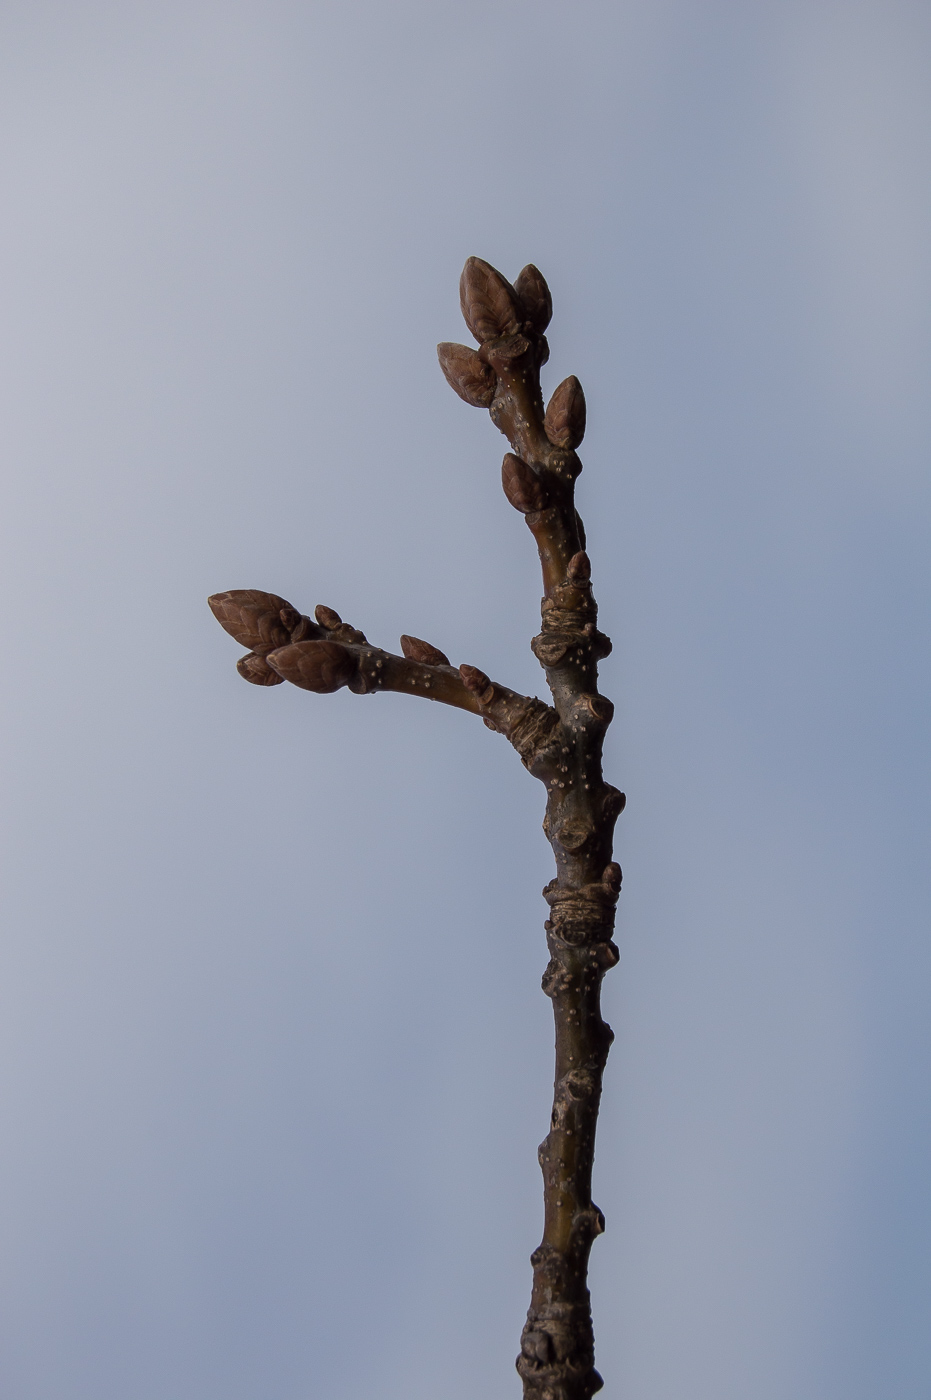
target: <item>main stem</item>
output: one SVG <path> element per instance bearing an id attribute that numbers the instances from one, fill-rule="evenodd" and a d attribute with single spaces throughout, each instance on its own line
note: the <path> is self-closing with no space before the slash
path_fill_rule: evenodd
<path id="1" fill-rule="evenodd" d="M 554 1097 L 550 1130 L 539 1151 L 544 1184 L 544 1236 L 532 1259 L 534 1273 L 532 1295 L 517 1365 L 527 1400 L 588 1400 L 603 1384 L 596 1370 L 587 1271 L 591 1243 L 604 1230 L 604 1219 L 591 1197 L 595 1133 L 604 1068 L 613 1034 L 600 1013 L 600 990 L 604 973 L 619 960 L 612 936 L 621 872 L 612 860 L 613 827 L 625 799 L 602 776 L 602 747 L 614 706 L 597 692 L 597 661 L 610 651 L 610 641 L 599 632 L 581 523 L 574 505 L 574 481 L 582 467 L 573 451 L 554 446 L 546 436 L 538 370 L 546 351 L 544 340 L 524 335 L 484 344 L 480 354 L 498 375 L 498 390 L 489 411 L 519 458 L 531 467 L 544 489 L 545 508 L 526 514 L 543 567 L 542 631 L 532 645 L 545 670 L 559 720 L 551 741 L 529 766 L 549 790 L 544 829 L 555 853 L 557 876 L 543 892 L 552 909 L 546 928 L 550 958 L 542 987 L 553 1003 L 556 1045 Z"/>

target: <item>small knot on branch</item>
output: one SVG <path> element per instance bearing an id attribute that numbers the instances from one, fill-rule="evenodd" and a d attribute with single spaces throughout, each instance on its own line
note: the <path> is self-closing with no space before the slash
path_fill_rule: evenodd
<path id="1" fill-rule="evenodd" d="M 614 714 L 614 706 L 610 699 L 597 693 L 582 693 L 572 702 L 571 717 L 574 725 L 583 730 L 605 730 L 610 724 Z"/>
<path id="2" fill-rule="evenodd" d="M 612 861 L 606 866 L 602 876 L 602 883 L 616 895 L 619 895 L 622 883 L 622 871 L 620 865 L 616 862 Z"/>
<path id="3" fill-rule="evenodd" d="M 544 897 L 551 908 L 550 928 L 553 935 L 564 943 L 574 947 L 610 941 L 614 926 L 617 892 L 602 883 L 593 883 L 575 889 L 560 886 L 553 880 L 543 890 Z"/>

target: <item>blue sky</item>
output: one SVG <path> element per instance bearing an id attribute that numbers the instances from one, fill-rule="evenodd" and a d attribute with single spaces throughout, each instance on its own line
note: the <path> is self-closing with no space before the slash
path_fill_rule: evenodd
<path id="1" fill-rule="evenodd" d="M 590 408 L 579 493 L 604 628 L 616 643 L 602 682 L 617 704 L 607 774 L 629 797 L 618 831 L 621 966 L 605 982 L 616 1039 L 607 1073 L 594 1193 L 609 1222 L 592 1263 L 598 1365 L 618 1400 L 925 1400 L 929 1389 L 929 682 L 929 14 L 904 3 L 361 3 L 12 3 L 0 15 L 3 306 L 5 850 L 0 986 L 0 1368 L 10 1400 L 356 1400 L 520 1394 L 513 1366 L 542 1219 L 535 1149 L 547 1126 L 552 1068 L 540 888 L 551 876 L 540 792 L 502 742 L 465 716 L 408 701 L 248 688 L 203 600 L 220 588 L 266 587 L 306 611 L 323 601 L 387 648 L 407 631 L 531 694 L 543 680 L 529 649 L 541 591 L 529 536 L 499 491 L 503 439 L 442 382 L 435 342 L 468 338 L 456 305 L 460 265 L 474 253 L 510 274 L 535 261 L 555 295 L 548 388 L 577 373 Z"/>

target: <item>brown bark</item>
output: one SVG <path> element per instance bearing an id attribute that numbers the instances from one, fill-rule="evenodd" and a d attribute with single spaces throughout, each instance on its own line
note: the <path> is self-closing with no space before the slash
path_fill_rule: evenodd
<path id="1" fill-rule="evenodd" d="M 464 318 L 480 349 L 445 343 L 438 348 L 441 367 L 452 387 L 467 403 L 485 407 L 513 450 L 504 459 L 501 478 L 508 501 L 524 515 L 537 544 L 543 575 L 542 626 L 531 645 L 546 674 L 553 704 L 514 693 L 471 665 L 451 666 L 443 653 L 427 642 L 403 635 L 401 657 L 373 646 L 331 609 L 319 605 L 313 621 L 276 595 L 246 589 L 215 595 L 209 603 L 222 626 L 250 650 L 239 662 L 239 673 L 256 685 L 273 685 L 280 679 L 323 694 L 346 686 L 358 695 L 393 690 L 439 701 L 478 715 L 513 744 L 526 767 L 548 789 L 544 829 L 556 857 L 556 878 L 543 890 L 551 912 L 545 926 L 550 956 L 542 987 L 553 1003 L 556 1039 L 554 1100 L 549 1133 L 538 1151 L 544 1180 L 544 1239 L 532 1256 L 533 1290 L 517 1364 L 527 1400 L 588 1400 L 603 1384 L 596 1370 L 587 1275 L 590 1247 L 605 1221 L 590 1197 L 595 1134 L 604 1065 L 613 1036 L 599 1010 L 603 974 L 619 960 L 612 935 L 622 872 L 612 859 L 613 828 L 625 797 L 602 778 L 602 747 L 614 706 L 597 692 L 597 663 L 610 653 L 610 642 L 599 630 L 583 530 L 574 502 L 574 483 L 582 467 L 575 451 L 585 431 L 585 399 L 575 376 L 561 382 L 545 411 L 538 376 L 549 354 L 544 333 L 552 311 L 549 289 L 536 267 L 525 267 L 513 286 L 481 259 L 468 259 L 459 290 Z"/>

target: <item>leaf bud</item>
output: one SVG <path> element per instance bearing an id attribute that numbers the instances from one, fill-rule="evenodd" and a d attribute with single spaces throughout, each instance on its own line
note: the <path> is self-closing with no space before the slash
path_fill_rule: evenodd
<path id="1" fill-rule="evenodd" d="M 533 264 L 529 264 L 520 273 L 514 283 L 514 289 L 527 318 L 538 333 L 544 332 L 552 317 L 552 298 L 547 284 L 541 273 Z"/>
<path id="2" fill-rule="evenodd" d="M 268 664 L 265 658 L 250 651 L 237 662 L 237 672 L 246 680 L 253 684 L 261 686 L 273 686 L 283 683 L 283 678 L 274 671 Z"/>
<path id="3" fill-rule="evenodd" d="M 268 652 L 289 642 L 292 628 L 299 620 L 299 615 L 284 598 L 259 590 L 248 589 L 229 591 L 212 595 L 207 602 L 220 625 L 243 646 L 260 656 L 265 656 Z"/>
<path id="4" fill-rule="evenodd" d="M 267 659 L 269 664 L 284 679 L 301 688 L 322 694 L 335 692 L 352 680 L 358 668 L 357 657 L 337 642 L 326 641 L 304 641 L 285 646 L 271 653 Z"/>
<path id="5" fill-rule="evenodd" d="M 295 643 L 300 641 L 322 639 L 325 631 L 306 615 L 301 615 L 296 626 L 291 632 L 291 642 Z"/>
<path id="6" fill-rule="evenodd" d="M 460 305 L 466 324 L 477 341 L 481 343 L 517 332 L 522 319 L 520 306 L 514 290 L 501 273 L 479 258 L 471 257 L 466 261 L 460 281 Z"/>
<path id="7" fill-rule="evenodd" d="M 502 466 L 502 483 L 505 494 L 510 504 L 523 514 L 539 511 L 547 506 L 547 495 L 542 482 L 532 468 L 513 453 L 506 453 Z"/>
<path id="8" fill-rule="evenodd" d="M 320 604 L 315 607 L 315 617 L 317 622 L 323 627 L 328 630 L 334 630 L 342 625 L 342 620 L 339 614 L 332 609 L 324 605 Z"/>
<path id="9" fill-rule="evenodd" d="M 567 575 L 570 580 L 577 583 L 589 582 L 591 575 L 591 563 L 586 552 L 582 550 L 572 556 L 567 567 Z"/>
<path id="10" fill-rule="evenodd" d="M 489 407 L 495 395 L 497 384 L 497 376 L 490 366 L 480 359 L 478 353 L 466 346 L 446 342 L 436 346 L 440 366 L 447 381 L 462 400 L 474 407 Z"/>
<path id="11" fill-rule="evenodd" d="M 549 440 L 557 447 L 573 450 L 581 443 L 585 432 L 586 410 L 584 393 L 576 376 L 570 376 L 561 383 L 554 392 L 546 410 L 544 427 Z"/>
<path id="12" fill-rule="evenodd" d="M 449 658 L 441 651 L 423 640 L 405 634 L 400 637 L 400 643 L 404 657 L 413 661 L 431 666 L 450 665 Z"/>
<path id="13" fill-rule="evenodd" d="M 494 698 L 494 688 L 487 675 L 477 668 L 464 664 L 459 667 L 461 679 L 468 690 L 477 696 L 480 704 L 486 705 Z"/>

